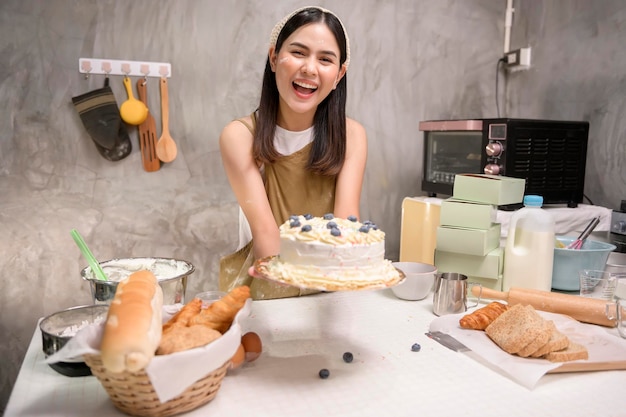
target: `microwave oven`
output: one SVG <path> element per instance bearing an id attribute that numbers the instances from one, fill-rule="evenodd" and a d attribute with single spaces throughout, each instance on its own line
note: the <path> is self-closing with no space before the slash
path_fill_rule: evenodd
<path id="1" fill-rule="evenodd" d="M 422 190 L 430 196 L 453 195 L 454 175 L 464 173 L 484 173 L 526 179 L 525 194 L 542 195 L 545 204 L 565 204 L 569 207 L 576 207 L 583 199 L 589 124 L 584 121 L 567 121 L 501 118 L 489 119 L 457 120 L 435 120 L 419 122 L 419 129 L 424 132 L 424 150 Z"/>

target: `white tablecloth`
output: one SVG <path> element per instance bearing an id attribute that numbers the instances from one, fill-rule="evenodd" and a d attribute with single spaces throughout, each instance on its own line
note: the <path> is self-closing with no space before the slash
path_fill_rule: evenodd
<path id="1" fill-rule="evenodd" d="M 611 417 L 626 416 L 626 371 L 609 371 L 545 375 L 532 391 L 474 360 L 468 355 L 451 351 L 424 335 L 433 319 L 431 297 L 417 302 L 397 300 L 389 290 L 323 294 L 299 298 L 253 302 L 251 317 L 243 325 L 245 330 L 257 331 L 264 343 L 264 351 L 260 359 L 226 375 L 216 399 L 184 416 L 454 416 L 594 416 Z M 44 363 L 38 328 L 34 334 L 5 412 L 5 416 L 124 416 L 111 403 L 95 377 L 70 378 L 58 374 Z M 342 356 L 348 350 L 355 356 L 352 363 L 343 363 Z M 328 368 L 331 376 L 325 380 L 318 378 L 320 368 Z M 411 345 L 421 343 L 421 352 L 411 352 Z"/>

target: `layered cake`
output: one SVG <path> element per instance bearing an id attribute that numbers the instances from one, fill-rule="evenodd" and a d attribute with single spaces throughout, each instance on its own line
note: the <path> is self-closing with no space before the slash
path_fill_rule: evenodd
<path id="1" fill-rule="evenodd" d="M 292 216 L 280 226 L 280 255 L 256 266 L 259 272 L 271 279 L 300 287 L 332 291 L 371 288 L 382 288 L 395 285 L 403 279 L 402 274 L 392 266 L 391 261 L 385 259 L 385 233 L 372 222 L 359 222 L 354 216 L 347 219 L 335 218 L 331 213 L 321 217 L 313 217 L 309 215 Z"/>

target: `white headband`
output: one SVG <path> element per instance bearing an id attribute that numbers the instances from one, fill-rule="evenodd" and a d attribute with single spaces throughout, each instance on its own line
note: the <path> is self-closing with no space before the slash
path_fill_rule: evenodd
<path id="1" fill-rule="evenodd" d="M 316 9 L 328 14 L 335 16 L 341 25 L 344 33 L 346 44 L 346 59 L 343 64 L 347 70 L 350 60 L 350 48 L 348 35 L 345 27 L 342 22 L 332 11 L 316 6 L 306 6 L 298 9 L 286 16 L 275 25 L 271 33 L 270 38 L 270 47 L 275 46 L 280 33 L 287 22 L 294 16 L 300 12 L 307 9 Z"/>

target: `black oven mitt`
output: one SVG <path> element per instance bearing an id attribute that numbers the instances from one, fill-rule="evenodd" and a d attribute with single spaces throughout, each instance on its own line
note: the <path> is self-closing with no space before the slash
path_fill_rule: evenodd
<path id="1" fill-rule="evenodd" d="M 110 161 L 118 161 L 129 155 L 132 149 L 131 142 L 126 127 L 122 121 L 117 103 L 109 84 L 109 80 L 107 76 L 103 87 L 72 98 L 72 101 L 87 131 L 101 156 Z"/>

